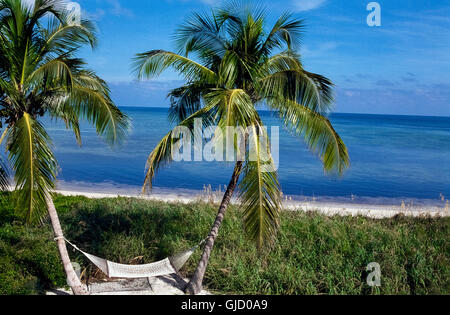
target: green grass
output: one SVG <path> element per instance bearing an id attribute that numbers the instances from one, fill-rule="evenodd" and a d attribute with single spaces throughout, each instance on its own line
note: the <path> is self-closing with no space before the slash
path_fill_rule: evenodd
<path id="1" fill-rule="evenodd" d="M 273 250 L 260 256 L 251 242 L 245 237 L 238 209 L 232 206 L 227 215 L 212 255 L 205 282 L 209 289 L 222 293 L 257 294 L 449 294 L 449 218 L 441 219 L 422 218 L 418 219 L 401 217 L 383 220 L 375 220 L 359 217 L 328 217 L 313 213 L 284 213 L 282 217 L 282 228 Z M 138 256 L 143 256 L 142 263 L 156 261 L 193 246 L 206 236 L 214 219 L 217 206 L 199 203 L 184 205 L 122 198 L 116 199 L 90 200 L 80 197 L 58 197 L 55 201 L 67 237 L 87 251 L 116 262 L 129 263 Z M 14 207 L 8 194 L 0 203 L 0 294 L 31 294 L 42 293 L 44 289 L 65 286 L 65 279 L 48 222 L 40 227 L 26 228 L 14 214 Z M 382 269 L 382 287 L 371 288 L 366 285 L 366 266 L 372 262 L 378 262 Z M 197 252 L 182 272 L 188 276 L 194 269 L 201 253 Z M 70 251 L 72 260 L 88 267 L 87 260 L 77 253 Z"/>

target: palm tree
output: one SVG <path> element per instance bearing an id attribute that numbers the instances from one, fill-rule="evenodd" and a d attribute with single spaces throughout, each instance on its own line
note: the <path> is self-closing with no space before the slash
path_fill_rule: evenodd
<path id="1" fill-rule="evenodd" d="M 54 156 L 52 141 L 40 120 L 45 116 L 61 121 L 75 133 L 77 141 L 81 145 L 79 121 L 85 119 L 94 125 L 98 133 L 104 136 L 110 145 L 122 139 L 125 135 L 129 120 L 112 102 L 107 84 L 92 71 L 85 68 L 84 60 L 74 57 L 83 45 L 90 45 L 93 49 L 96 44 L 95 26 L 89 21 L 82 19 L 79 24 L 69 23 L 67 11 L 63 8 L 63 0 L 36 0 L 32 6 L 20 0 L 0 0 L 0 121 L 3 131 L 0 142 L 4 142 L 8 159 L 14 172 L 15 188 L 17 192 L 18 206 L 28 224 L 42 222 L 48 210 L 59 251 L 70 286 L 75 294 L 86 294 L 70 262 L 58 217 L 52 198 L 59 166 Z M 3 190 L 7 188 L 7 177 L 5 167 L 1 167 L 0 182 Z"/>
<path id="2" fill-rule="evenodd" d="M 247 132 L 245 136 L 245 158 L 237 160 L 234 171 L 208 238 L 200 262 L 186 289 L 188 294 L 198 294 L 202 288 L 202 283 L 211 253 L 226 211 L 235 190 L 238 186 L 246 232 L 256 243 L 259 250 L 270 246 L 280 226 L 281 190 L 276 171 L 264 162 L 271 161 L 270 151 L 265 148 L 267 143 L 260 138 L 268 139 L 257 110 L 258 106 L 264 105 L 278 114 L 285 126 L 304 139 L 309 148 L 320 157 L 326 172 L 342 174 L 349 165 L 347 148 L 327 118 L 333 106 L 333 83 L 324 76 L 306 71 L 303 66 L 298 51 L 304 26 L 303 20 L 296 19 L 289 13 L 283 14 L 276 22 L 274 26 L 266 31 L 265 23 L 266 17 L 263 9 L 238 2 L 232 2 L 207 14 L 194 14 L 178 30 L 175 34 L 177 53 L 159 50 L 138 54 L 133 62 L 138 78 L 151 78 L 171 67 L 187 81 L 182 87 L 172 90 L 169 95 L 171 101 L 170 118 L 179 125 L 192 129 L 195 119 L 202 119 L 204 127 L 217 125 L 220 129 L 228 126 L 244 128 Z M 154 176 L 160 167 L 173 161 L 173 148 L 179 137 L 179 132 L 171 131 L 161 141 L 149 156 L 144 191 L 151 189 Z M 216 141 L 225 141 L 226 135 L 216 137 Z M 264 150 L 268 152 L 270 158 L 262 159 Z M 256 151 L 256 158 L 250 159 L 251 151 Z M 236 146 L 237 140 L 230 139 Z"/>

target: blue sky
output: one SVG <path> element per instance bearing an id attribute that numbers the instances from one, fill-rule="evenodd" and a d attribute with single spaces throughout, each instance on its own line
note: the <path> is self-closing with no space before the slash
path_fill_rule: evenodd
<path id="1" fill-rule="evenodd" d="M 369 12 L 365 9 L 370 0 L 281 0 L 260 1 L 266 5 L 270 25 L 285 10 L 295 12 L 296 16 L 306 19 L 307 29 L 300 52 L 305 66 L 310 71 L 326 75 L 336 83 L 336 112 L 417 115 L 433 115 L 450 116 L 450 0 L 439 1 L 431 0 L 391 0 L 377 1 L 381 5 L 382 27 L 369 27 L 365 21 Z M 78 0 L 85 14 L 97 22 L 100 32 L 100 45 L 95 52 L 84 51 L 82 55 L 97 72 L 110 84 L 114 99 L 119 106 L 169 106 L 165 96 L 170 88 L 180 85 L 180 78 L 173 72 L 164 73 L 161 77 L 144 83 L 136 84 L 130 70 L 131 59 L 136 53 L 156 49 L 172 50 L 171 36 L 178 25 L 192 12 L 208 10 L 212 6 L 218 5 L 221 1 L 207 0 Z"/>

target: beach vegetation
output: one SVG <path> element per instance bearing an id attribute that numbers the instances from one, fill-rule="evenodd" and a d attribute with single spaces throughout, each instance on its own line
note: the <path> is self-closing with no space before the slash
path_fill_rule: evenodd
<path id="1" fill-rule="evenodd" d="M 280 216 L 281 228 L 270 252 L 261 255 L 247 236 L 243 233 L 244 227 L 239 207 L 231 205 L 223 223 L 221 237 L 217 239 L 204 280 L 206 288 L 215 294 L 276 295 L 393 295 L 407 295 L 450 294 L 449 245 L 450 218 L 410 217 L 402 215 L 381 220 L 362 217 L 340 216 L 326 216 L 315 212 L 283 211 Z M 70 197 L 56 196 L 54 201 L 66 235 L 84 250 L 116 262 L 127 264 L 136 263 L 136 257 L 140 257 L 138 263 L 152 263 L 190 248 L 197 243 L 216 216 L 217 204 L 198 202 L 187 204 L 169 203 L 128 198 L 102 199 L 95 200 L 82 197 Z M 27 227 L 14 211 L 15 199 L 5 194 L 0 203 L 0 294 L 42 294 L 46 290 L 64 287 L 66 283 L 64 270 L 60 263 L 57 249 L 51 242 L 53 235 L 50 223 L 46 220 L 42 226 Z M 101 273 L 80 253 L 73 251 L 71 260 L 81 264 L 83 272 L 83 282 L 103 281 Z M 366 283 L 369 273 L 365 268 L 374 261 L 381 267 L 381 287 L 371 287 Z M 198 251 L 181 271 L 182 275 L 186 276 L 194 272 L 202 253 Z"/>

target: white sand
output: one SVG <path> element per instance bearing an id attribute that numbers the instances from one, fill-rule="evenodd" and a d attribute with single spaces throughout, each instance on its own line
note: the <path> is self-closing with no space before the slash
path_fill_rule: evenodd
<path id="1" fill-rule="evenodd" d="M 187 283 L 187 279 L 183 279 L 175 274 L 174 275 L 164 276 L 145 279 L 135 279 L 131 280 L 119 279 L 112 281 L 90 284 L 89 289 L 90 295 L 100 295 L 98 296 L 115 295 L 119 296 L 126 295 L 132 295 L 136 296 L 143 295 L 184 295 L 184 288 Z M 72 290 L 59 289 L 46 292 L 46 295 L 72 295 Z M 208 291 L 204 290 L 198 295 L 213 295 Z"/>
<path id="2" fill-rule="evenodd" d="M 316 202 L 286 201 L 283 205 L 284 210 L 289 211 L 303 211 L 307 212 L 312 211 L 322 213 L 326 215 L 358 216 L 362 216 L 379 219 L 384 218 L 390 218 L 400 214 L 416 217 L 421 216 L 430 216 L 434 217 L 438 216 L 445 217 L 449 217 L 449 209 L 435 206 L 397 206 L 361 204 L 330 202 Z M 173 193 L 153 194 L 147 196 L 143 196 L 136 194 L 130 194 L 122 195 L 118 194 L 100 193 L 86 192 L 66 191 L 62 190 L 57 192 L 65 196 L 83 196 L 94 199 L 123 197 L 136 198 L 147 200 L 151 200 L 167 202 L 183 203 L 185 204 L 197 201 L 207 201 L 220 202 L 220 196 L 212 197 L 207 197 L 200 195 L 190 195 Z M 231 202 L 236 203 L 236 199 Z"/>

